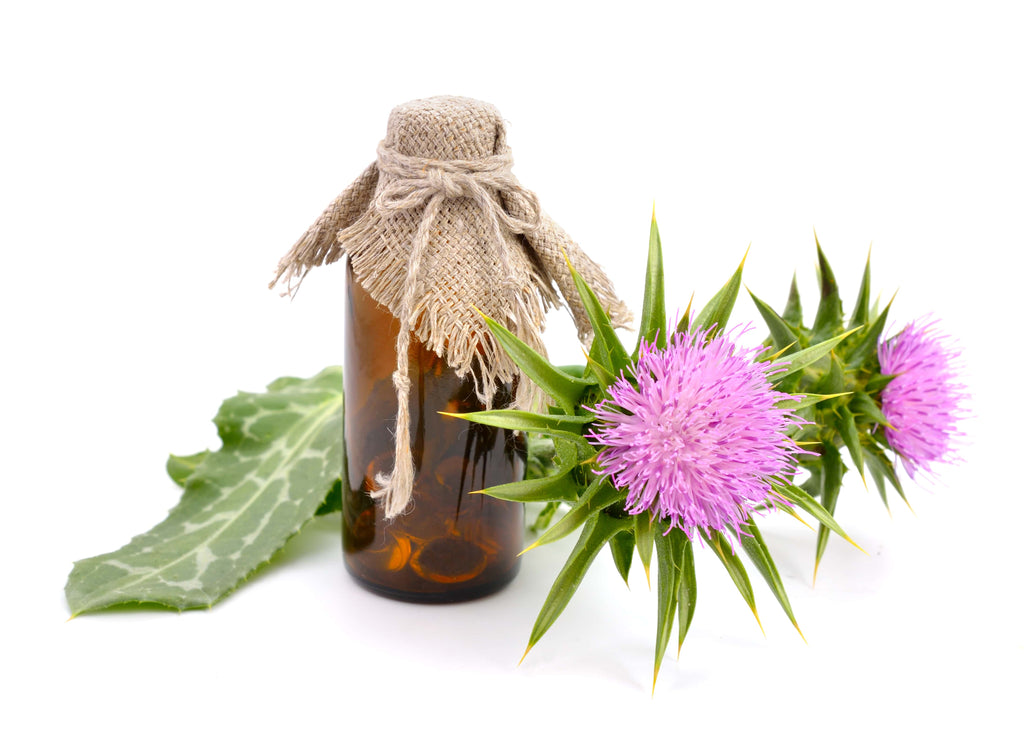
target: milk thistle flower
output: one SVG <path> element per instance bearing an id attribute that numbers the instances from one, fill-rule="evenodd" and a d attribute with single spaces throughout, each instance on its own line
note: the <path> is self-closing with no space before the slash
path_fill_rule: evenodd
<path id="1" fill-rule="evenodd" d="M 579 539 L 556 578 L 531 632 L 527 652 L 538 642 L 565 609 L 599 552 L 607 547 L 622 578 L 628 582 L 632 562 L 637 555 L 650 583 L 650 566 L 656 561 L 658 602 L 654 670 L 655 681 L 675 624 L 679 650 L 690 627 L 696 605 L 695 536 L 718 558 L 760 624 L 744 559 L 755 567 L 796 629 L 800 631 L 778 570 L 754 521 L 753 510 L 777 508 L 794 514 L 797 506 L 842 538 L 849 537 L 811 493 L 791 483 L 797 464 L 817 453 L 801 454 L 794 436 L 807 428 L 802 411 L 834 395 L 783 388 L 828 356 L 846 335 L 832 336 L 792 352 L 779 362 L 762 358 L 765 348 L 738 350 L 731 336 L 718 333 L 727 323 L 742 284 L 743 263 L 703 309 L 691 316 L 689 307 L 673 328 L 667 323 L 660 235 L 652 218 L 644 303 L 636 349 L 630 354 L 623 345 L 597 295 L 569 264 L 573 283 L 594 334 L 585 366 L 554 366 L 498 322 L 484 317 L 495 338 L 530 380 L 549 396 L 547 411 L 495 410 L 453 415 L 466 420 L 550 438 L 550 449 L 533 457 L 540 477 L 490 487 L 482 493 L 508 501 L 547 503 L 541 517 L 562 516 L 544 530 L 528 551 L 579 531 Z"/>
<path id="2" fill-rule="evenodd" d="M 878 356 L 881 373 L 893 377 L 881 393 L 881 409 L 890 424 L 884 432 L 891 447 L 900 457 L 909 475 L 913 477 L 919 470 L 930 474 L 932 464 L 949 461 L 958 435 L 957 428 L 966 394 L 956 379 L 955 359 L 960 354 L 950 347 L 950 337 L 939 332 L 936 321 L 916 320 L 895 336 L 879 343 Z"/>
<path id="3" fill-rule="evenodd" d="M 797 447 L 785 431 L 800 419 L 777 403 L 795 398 L 773 390 L 767 377 L 772 364 L 755 360 L 764 348 L 738 349 L 729 335 L 710 336 L 708 329 L 675 333 L 664 348 L 642 340 L 637 360 L 628 376 L 624 373 L 607 391 L 608 397 L 591 409 L 597 418 L 588 436 L 599 451 L 597 473 L 609 475 L 617 488 L 627 490 L 626 512 L 633 515 L 648 511 L 656 518 L 682 530 L 692 541 L 695 528 L 739 534 L 754 508 L 777 502 L 771 483 L 794 475 Z"/>

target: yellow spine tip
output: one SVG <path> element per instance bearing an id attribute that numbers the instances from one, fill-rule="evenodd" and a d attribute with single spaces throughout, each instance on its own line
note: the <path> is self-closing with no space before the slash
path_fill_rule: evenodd
<path id="1" fill-rule="evenodd" d="M 535 548 L 540 544 L 539 538 L 538 541 L 536 541 L 518 554 L 517 557 L 521 557 Z"/>
<path id="2" fill-rule="evenodd" d="M 799 626 L 794 619 L 793 623 L 794 627 L 797 631 L 803 641 L 804 641 L 805 645 L 809 645 L 807 640 Z"/>
<path id="3" fill-rule="evenodd" d="M 742 269 L 749 254 L 752 244 L 753 243 L 749 243 L 747 248 L 741 261 L 739 268 Z"/>
<path id="4" fill-rule="evenodd" d="M 812 588 L 816 586 L 816 581 L 818 570 L 820 564 L 820 560 L 816 559 L 812 579 Z"/>
<path id="5" fill-rule="evenodd" d="M 647 582 L 648 590 L 651 591 L 651 586 L 650 571 L 649 565 L 645 565 L 644 568 Z"/>
<path id="6" fill-rule="evenodd" d="M 756 608 L 752 606 L 751 608 L 754 616 L 762 633 L 763 637 L 767 638 L 766 637 L 766 633 L 761 622 L 758 614 Z"/>
<path id="7" fill-rule="evenodd" d="M 522 665 L 523 662 L 531 650 L 534 644 L 530 644 L 526 649 L 523 654 L 521 658 L 517 664 L 517 667 Z"/>
<path id="8" fill-rule="evenodd" d="M 870 555 L 869 553 L 853 540 L 847 536 L 845 536 L 844 539 L 856 548 L 866 555 Z"/>

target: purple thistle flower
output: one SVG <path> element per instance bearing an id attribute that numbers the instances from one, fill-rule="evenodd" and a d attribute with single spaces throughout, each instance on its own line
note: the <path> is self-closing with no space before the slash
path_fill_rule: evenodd
<path id="1" fill-rule="evenodd" d="M 879 343 L 878 354 L 881 374 L 895 376 L 881 392 L 882 412 L 891 425 L 885 431 L 888 442 L 901 459 L 909 475 L 913 477 L 919 469 L 931 474 L 932 463 L 949 461 L 958 432 L 957 423 L 963 416 L 963 405 L 967 397 L 963 386 L 956 381 L 957 369 L 954 362 L 960 353 L 951 348 L 950 338 L 935 329 L 937 320 L 911 323 L 895 336 Z"/>
<path id="2" fill-rule="evenodd" d="M 680 529 L 692 540 L 694 528 L 740 533 L 754 506 L 775 504 L 771 481 L 791 476 L 795 470 L 794 454 L 800 450 L 785 432 L 790 425 L 803 423 L 791 410 L 777 408 L 777 403 L 794 397 L 772 390 L 768 375 L 774 367 L 755 358 L 764 348 L 738 350 L 728 336 L 719 335 L 709 340 L 707 330 L 674 334 L 664 350 L 644 340 L 637 360 L 629 370 L 636 381 L 621 376 L 608 390 L 609 397 L 592 408 L 597 418 L 589 437 L 599 447 L 598 472 L 609 475 L 616 488 L 627 489 L 626 510 L 630 515 L 646 511 Z"/>

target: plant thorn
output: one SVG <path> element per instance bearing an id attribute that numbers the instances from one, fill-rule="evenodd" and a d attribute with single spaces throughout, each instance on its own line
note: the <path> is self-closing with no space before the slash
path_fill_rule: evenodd
<path id="1" fill-rule="evenodd" d="M 759 627 L 761 630 L 762 634 L 766 639 L 766 633 L 761 622 L 757 611 L 755 606 L 751 606 L 751 609 L 756 621 L 757 621 Z"/>
<path id="2" fill-rule="evenodd" d="M 517 555 L 517 558 L 522 556 L 537 547 L 539 543 L 539 539 L 526 548 Z"/>
<path id="3" fill-rule="evenodd" d="M 797 631 L 803 641 L 804 641 L 805 645 L 809 645 L 809 644 L 805 636 L 796 621 L 794 619 L 793 623 L 794 627 Z"/>
<path id="4" fill-rule="evenodd" d="M 871 555 L 867 551 L 854 541 L 848 536 L 845 536 L 844 539 L 849 543 L 866 555 Z"/>
<path id="5" fill-rule="evenodd" d="M 790 509 L 784 511 L 809 529 L 814 530 L 814 528 L 797 513 L 794 509 L 790 508 Z"/>
<path id="6" fill-rule="evenodd" d="M 748 246 L 742 259 L 739 268 L 742 269 L 749 254 L 752 244 L 752 242 L 747 244 Z"/>
<path id="7" fill-rule="evenodd" d="M 517 665 L 517 667 L 521 665 L 532 648 L 534 644 L 529 644 Z"/>

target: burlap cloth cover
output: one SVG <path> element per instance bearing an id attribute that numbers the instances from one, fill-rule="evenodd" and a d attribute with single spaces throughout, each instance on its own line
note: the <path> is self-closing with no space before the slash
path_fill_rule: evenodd
<path id="1" fill-rule="evenodd" d="M 393 377 L 399 404 L 395 428 L 395 464 L 392 474 L 381 476 L 373 496 L 383 502 L 386 518 L 401 514 L 411 502 L 415 472 L 410 449 L 408 351 L 410 331 L 462 377 L 472 374 L 479 400 L 489 406 L 498 384 L 513 381 L 518 368 L 498 345 L 477 310 L 501 322 L 529 346 L 543 353 L 542 333 L 546 310 L 559 301 L 553 283 L 571 310 L 581 340 L 586 340 L 591 329 L 566 263 L 566 257 L 591 286 L 618 327 L 631 319 L 604 272 L 540 208 L 535 194 L 522 188 L 511 171 L 512 157 L 505 141 L 505 124 L 495 106 L 471 99 L 445 96 L 413 101 L 396 107 L 390 114 L 386 137 L 377 149 L 378 157 L 324 212 L 282 260 L 272 285 L 283 279 L 292 294 L 311 267 L 335 262 L 347 253 L 357 281 L 373 299 L 390 310 L 401 322 L 396 345 L 398 366 Z M 521 383 L 517 403 L 523 406 L 528 384 Z"/>

